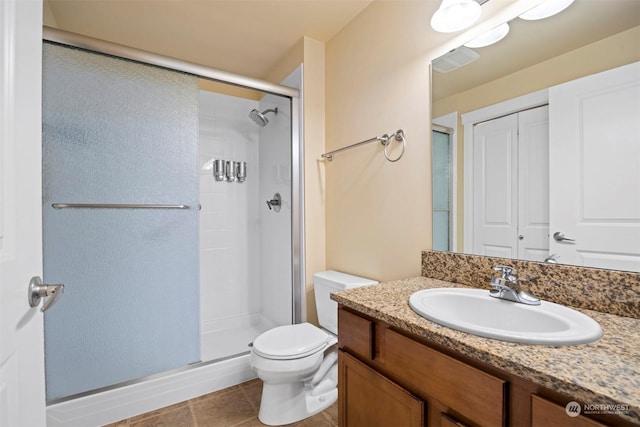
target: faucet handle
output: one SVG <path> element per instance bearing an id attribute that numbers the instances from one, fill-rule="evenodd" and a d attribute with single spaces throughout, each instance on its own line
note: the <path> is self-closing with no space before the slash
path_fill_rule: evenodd
<path id="1" fill-rule="evenodd" d="M 497 265 L 492 268 L 496 271 L 500 271 L 503 279 L 517 278 L 518 271 L 513 267 L 501 265 Z"/>

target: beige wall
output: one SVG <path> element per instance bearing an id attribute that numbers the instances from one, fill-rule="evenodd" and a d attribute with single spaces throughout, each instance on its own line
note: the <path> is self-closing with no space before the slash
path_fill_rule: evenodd
<path id="1" fill-rule="evenodd" d="M 327 112 L 326 147 L 328 151 L 400 129 L 405 131 L 407 142 L 406 152 L 400 161 L 391 164 L 384 159 L 380 145 L 375 143 L 337 154 L 332 162 L 324 161 L 327 179 L 326 204 L 327 238 L 327 268 L 334 269 L 382 281 L 420 275 L 420 251 L 430 247 L 430 193 L 427 185 L 429 173 L 429 82 L 429 62 L 425 55 L 420 55 L 412 37 L 419 39 L 428 36 L 426 31 L 420 31 L 415 14 L 425 15 L 426 2 L 374 2 L 327 44 L 326 93 Z M 404 26 L 412 29 L 394 31 Z"/>
<path id="2" fill-rule="evenodd" d="M 198 81 L 198 86 L 200 90 L 208 91 L 211 92 L 254 100 L 260 100 L 264 95 L 264 93 L 250 89 L 240 87 L 216 81 L 199 78 Z"/>
<path id="3" fill-rule="evenodd" d="M 57 28 L 57 23 L 52 11 L 49 3 L 47 0 L 43 0 L 43 25 L 55 28 Z"/>
<path id="4" fill-rule="evenodd" d="M 380 144 L 371 144 L 337 154 L 334 160 L 323 164 L 326 174 L 326 240 L 327 268 L 334 269 L 383 281 L 420 275 L 420 252 L 431 247 L 430 127 L 430 105 L 429 64 L 432 59 L 489 28 L 505 14 L 525 10 L 521 2 L 490 2 L 483 6 L 484 21 L 465 35 L 442 35 L 430 30 L 429 21 L 440 3 L 433 1 L 375 1 L 326 45 L 326 150 L 332 150 L 402 128 L 406 132 L 407 148 L 404 157 L 396 163 L 385 162 Z"/>
<path id="5" fill-rule="evenodd" d="M 304 37 L 267 77 L 270 81 L 279 82 L 301 63 L 303 64 L 303 111 L 302 124 L 304 135 L 304 159 L 305 225 L 305 281 L 307 320 L 317 324 L 317 315 L 313 290 L 313 274 L 326 269 L 325 246 L 325 182 L 324 171 L 317 160 L 324 151 L 325 129 L 325 44 L 308 37 Z"/>
<path id="6" fill-rule="evenodd" d="M 435 117 L 454 112 L 461 114 L 530 93 L 562 83 L 640 60 L 640 27 L 635 27 L 626 31 L 591 44 L 488 83 L 443 99 L 433 104 L 433 113 Z"/>

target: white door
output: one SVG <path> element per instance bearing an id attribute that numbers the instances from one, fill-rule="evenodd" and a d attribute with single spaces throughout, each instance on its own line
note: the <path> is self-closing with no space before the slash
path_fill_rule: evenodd
<path id="1" fill-rule="evenodd" d="M 559 255 L 559 262 L 594 267 L 640 271 L 640 63 L 635 63 L 550 88 L 550 186 L 551 194 L 550 217 L 550 251 Z M 552 236 L 560 232 L 567 238 L 575 240 L 558 241 Z"/>
<path id="2" fill-rule="evenodd" d="M 27 299 L 27 289 L 31 276 L 42 275 L 41 180 L 41 59 L 42 33 L 42 2 L 34 0 L 2 0 L 0 4 L 0 301 L 0 427 L 37 427 L 45 425 L 45 406 L 43 328 L 43 317 L 38 308 L 30 308 Z"/>
<path id="3" fill-rule="evenodd" d="M 548 106 L 543 106 L 487 121 L 474 126 L 474 210 L 474 254 L 539 261 L 543 261 L 548 255 Z"/>
<path id="4" fill-rule="evenodd" d="M 549 147 L 549 129 L 548 106 L 543 106 L 518 113 L 518 189 L 518 258 L 534 261 L 544 261 L 549 254 L 549 169 L 548 165 Z"/>
<path id="5" fill-rule="evenodd" d="M 509 258 L 517 258 L 517 223 L 518 219 L 517 204 L 518 179 L 517 175 L 518 149 L 517 137 L 518 131 L 518 120 L 517 113 L 474 125 L 474 143 L 473 150 L 474 168 L 474 204 L 473 209 L 474 223 L 473 254 Z"/>

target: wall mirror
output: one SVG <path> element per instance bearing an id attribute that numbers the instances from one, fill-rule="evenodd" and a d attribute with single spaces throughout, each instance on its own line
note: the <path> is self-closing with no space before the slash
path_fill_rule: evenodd
<path id="1" fill-rule="evenodd" d="M 595 109 L 579 111 L 614 116 L 615 122 L 601 128 L 589 127 L 587 138 L 600 141 L 598 152 L 582 147 L 571 167 L 562 163 L 573 156 L 559 150 L 558 137 L 550 136 L 549 124 L 565 120 L 558 115 L 571 109 L 548 99 L 557 87 L 616 69 L 638 66 L 640 59 L 640 3 L 636 0 L 576 0 L 567 9 L 557 15 L 542 20 L 528 21 L 518 18 L 509 21 L 510 30 L 504 39 L 491 46 L 469 49 L 461 46 L 432 62 L 433 165 L 434 249 L 441 250 L 632 271 L 640 271 L 640 157 L 640 90 L 637 82 L 628 87 L 630 105 L 614 101 L 611 107 L 599 100 L 592 102 Z M 603 216 L 611 219 L 612 228 L 600 227 L 601 247 L 578 248 L 582 241 L 558 224 L 558 206 L 576 196 L 586 223 L 596 207 L 608 207 Z M 479 217 L 490 215 L 493 209 L 495 224 L 508 223 L 510 244 L 478 245 Z M 591 202 L 581 199 L 583 193 L 565 187 L 555 171 L 564 169 L 569 175 L 573 169 L 586 178 L 579 183 L 586 189 L 602 187 Z M 492 133 L 493 120 L 508 116 L 515 130 L 497 136 L 495 147 L 478 152 L 478 141 Z M 524 145 L 514 147 L 512 139 L 536 136 L 547 138 L 545 147 L 532 151 Z M 524 187 L 515 170 L 519 166 L 532 183 Z M 480 167 L 498 173 L 474 179 Z M 503 231 L 489 227 L 485 234 L 498 236 Z M 537 244 L 531 236 L 534 227 L 542 237 Z M 494 187 L 484 187 L 477 182 L 482 180 L 495 183 Z M 633 79 L 638 80 L 638 67 L 629 70 Z M 631 250 L 614 248 L 621 241 Z M 627 128 L 621 136 L 616 121 Z M 626 148 L 618 146 L 618 140 L 627 140 Z M 486 132 L 474 136 L 478 128 Z M 528 231 L 524 222 L 534 225 Z"/>

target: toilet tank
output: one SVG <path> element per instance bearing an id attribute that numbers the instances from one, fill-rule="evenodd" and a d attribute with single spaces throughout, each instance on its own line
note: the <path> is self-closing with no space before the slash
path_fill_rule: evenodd
<path id="1" fill-rule="evenodd" d="M 337 303 L 330 299 L 330 293 L 367 285 L 377 284 L 378 282 L 373 280 L 331 270 L 317 273 L 313 276 L 314 289 L 318 318 L 320 326 L 337 335 Z"/>

